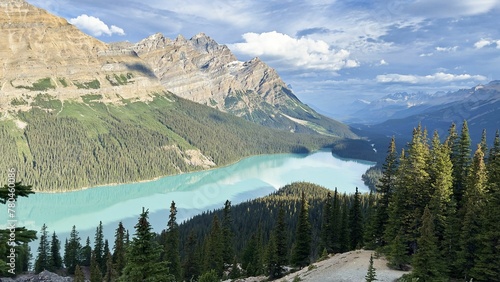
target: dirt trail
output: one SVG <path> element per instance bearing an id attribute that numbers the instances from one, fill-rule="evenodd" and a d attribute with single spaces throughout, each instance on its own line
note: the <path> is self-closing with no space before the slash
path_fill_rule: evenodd
<path id="1" fill-rule="evenodd" d="M 312 264 L 314 265 L 314 269 L 309 270 L 309 267 L 288 275 L 277 281 L 284 282 L 293 281 L 297 275 L 302 281 L 327 282 L 360 282 L 365 281 L 365 276 L 368 269 L 370 256 L 375 251 L 359 250 L 349 252 L 335 255 L 325 260 Z M 384 258 L 374 258 L 374 267 L 376 270 L 376 275 L 377 281 L 382 281 L 393 282 L 407 272 L 392 270 L 387 267 L 387 260 Z"/>

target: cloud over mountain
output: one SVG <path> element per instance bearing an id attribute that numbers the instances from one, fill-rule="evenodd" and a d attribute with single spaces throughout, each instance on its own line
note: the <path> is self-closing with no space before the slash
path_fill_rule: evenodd
<path id="1" fill-rule="evenodd" d="M 350 59 L 350 52 L 344 49 L 334 50 L 325 41 L 312 39 L 303 37 L 297 39 L 285 34 L 272 31 L 273 32 L 255 33 L 246 33 L 242 35 L 245 42 L 232 44 L 230 48 L 238 52 L 253 56 L 257 56 L 279 61 L 284 64 L 299 68 L 327 70 L 337 71 L 344 68 L 350 68 L 360 66 L 356 60 Z"/>
<path id="2" fill-rule="evenodd" d="M 123 29 L 114 25 L 109 26 L 97 17 L 89 16 L 87 14 L 83 14 L 75 18 L 70 19 L 69 22 L 74 25 L 81 29 L 90 33 L 91 35 L 99 37 L 99 36 L 106 35 L 110 36 L 114 34 L 121 35 L 126 35 Z"/>

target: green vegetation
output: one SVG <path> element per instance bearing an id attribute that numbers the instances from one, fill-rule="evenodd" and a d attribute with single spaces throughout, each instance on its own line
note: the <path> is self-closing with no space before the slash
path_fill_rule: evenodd
<path id="1" fill-rule="evenodd" d="M 99 94 L 89 94 L 81 96 L 82 99 L 85 104 L 94 104 L 97 102 L 94 100 L 99 100 L 103 98 L 103 96 Z"/>
<path id="2" fill-rule="evenodd" d="M 81 82 L 73 81 L 73 84 L 79 89 L 99 89 L 101 85 L 100 84 L 99 80 L 96 79 L 88 82 Z"/>
<path id="3" fill-rule="evenodd" d="M 106 75 L 106 78 L 112 86 L 116 86 L 125 85 L 132 82 L 133 81 L 129 81 L 132 77 L 133 79 L 133 74 L 131 73 L 123 74 L 123 73 L 119 75 L 115 74 L 112 75 L 114 76 Z"/>
<path id="4" fill-rule="evenodd" d="M 47 77 L 48 78 L 39 79 L 37 82 L 33 83 L 31 87 L 29 86 L 16 86 L 16 88 L 22 88 L 27 89 L 31 91 L 46 91 L 49 89 L 55 89 L 55 87 L 52 83 L 51 78 Z"/>
<path id="5" fill-rule="evenodd" d="M 28 244 L 37 238 L 36 231 L 27 229 L 24 227 L 18 226 L 12 227 L 10 221 L 6 229 L 0 229 L 0 277 L 10 277 L 28 271 L 30 268 L 31 253 Z M 26 185 L 22 185 L 21 182 L 15 182 L 15 178 L 18 172 L 14 169 L 9 169 L 5 179 L 9 182 L 0 188 L 0 204 L 5 205 L 5 211 L 7 211 L 10 217 L 15 217 L 15 206 L 19 197 L 27 197 L 33 193 L 32 186 Z M 41 264 L 46 264 L 51 260 L 48 260 L 48 250 L 46 244 L 42 249 L 42 260 L 36 259 L 40 263 L 35 263 L 35 268 Z"/>
<path id="6" fill-rule="evenodd" d="M 58 78 L 58 80 L 61 84 L 63 87 L 68 87 L 68 85 L 67 81 L 63 78 Z"/>
<path id="7" fill-rule="evenodd" d="M 13 106 L 27 105 L 28 103 L 25 99 L 21 98 L 13 98 L 15 99 L 11 100 L 10 104 Z"/>
<path id="8" fill-rule="evenodd" d="M 62 102 L 54 97 L 48 94 L 38 94 L 34 99 L 34 100 L 31 104 L 31 106 L 38 107 L 44 109 L 60 111 L 62 107 Z"/>
<path id="9" fill-rule="evenodd" d="M 246 156 L 270 153 L 306 153 L 335 143 L 338 139 L 319 135 L 295 134 L 289 132 L 270 129 L 189 101 L 170 94 L 158 95 L 150 102 L 130 102 L 122 106 L 96 102 L 100 95 L 89 95 L 83 96 L 85 103 L 65 100 L 64 104 L 47 94 L 38 94 L 30 111 L 17 113 L 16 118 L 28 124 L 24 129 L 17 128 L 12 121 L 0 121 L 1 154 L 0 165 L 6 167 L 14 165 L 19 168 L 19 175 L 23 175 L 23 180 L 33 184 L 37 191 L 62 191 L 110 183 L 122 183 L 147 179 L 203 169 L 201 167 L 190 165 L 184 161 L 184 151 L 191 149 L 198 149 L 218 166 L 227 165 Z M 6 175 L 2 170 L 0 176 Z"/>

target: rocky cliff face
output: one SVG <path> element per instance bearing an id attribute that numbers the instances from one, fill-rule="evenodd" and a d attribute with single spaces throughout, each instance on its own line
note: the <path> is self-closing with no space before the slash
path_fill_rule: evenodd
<path id="1" fill-rule="evenodd" d="M 176 39 L 172 40 L 158 33 L 147 38 L 130 47 L 151 66 L 154 72 L 166 89 L 184 98 L 216 108 L 264 125 L 294 131 L 306 132 L 315 131 L 311 128 L 321 128 L 316 123 L 324 118 L 298 100 L 278 75 L 276 71 L 257 58 L 244 62 L 239 61 L 225 45 L 220 45 L 202 32 L 188 40 L 180 35 Z"/>
<path id="2" fill-rule="evenodd" d="M 52 15 L 21 0 L 9 0 L 0 2 L 0 65 L 0 110 L 15 108 L 21 108 L 26 105 L 40 93 L 48 94 L 62 100 L 69 99 L 77 99 L 83 95 L 99 92 L 103 100 L 116 101 L 125 98 L 147 98 L 148 93 L 163 91 L 163 88 L 144 62 L 132 51 L 112 49 L 106 44 L 82 32 L 62 18 Z M 142 93 L 143 97 L 138 97 L 138 93 Z"/>

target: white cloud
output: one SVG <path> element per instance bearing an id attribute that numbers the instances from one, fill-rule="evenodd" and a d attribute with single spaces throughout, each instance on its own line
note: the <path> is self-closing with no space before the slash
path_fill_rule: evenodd
<path id="1" fill-rule="evenodd" d="M 422 57 L 426 57 L 433 56 L 433 55 L 432 51 L 431 53 L 423 53 L 418 56 Z"/>
<path id="2" fill-rule="evenodd" d="M 458 75 L 440 72 L 430 75 L 423 76 L 415 75 L 390 74 L 382 75 L 376 75 L 376 81 L 382 83 L 408 83 L 413 84 L 430 83 L 447 82 L 469 80 L 479 80 L 483 81 L 487 79 L 485 76 L 480 75 L 460 74 Z"/>
<path id="3" fill-rule="evenodd" d="M 103 22 L 103 21 L 96 17 L 85 15 L 87 14 L 83 14 L 75 18 L 70 19 L 69 22 L 74 25 L 83 30 L 88 31 L 91 35 L 96 36 L 101 36 L 104 34 L 110 36 L 114 34 L 125 35 L 125 33 L 123 29 L 113 25 L 110 27 Z"/>
<path id="4" fill-rule="evenodd" d="M 379 63 L 379 65 L 388 65 L 388 64 L 383 58 Z"/>
<path id="5" fill-rule="evenodd" d="M 337 51 L 330 48 L 329 44 L 321 40 L 315 40 L 304 37 L 297 39 L 284 34 L 273 31 L 259 34 L 255 33 L 243 33 L 244 43 L 231 44 L 229 47 L 234 51 L 253 56 L 266 57 L 279 60 L 285 64 L 301 68 L 310 69 L 332 70 L 335 71 L 345 68 L 359 67 L 359 63 L 356 60 L 350 59 L 350 52 L 344 49 L 341 49 Z"/>
<path id="6" fill-rule="evenodd" d="M 476 49 L 480 49 L 490 45 L 496 44 L 497 45 L 496 48 L 500 49 L 500 40 L 482 39 L 478 41 L 474 44 L 474 46 Z"/>
<path id="7" fill-rule="evenodd" d="M 453 52 L 457 51 L 458 47 L 459 46 L 447 47 L 439 47 L 439 46 L 435 48 L 437 50 L 435 51 L 444 52 Z"/>

